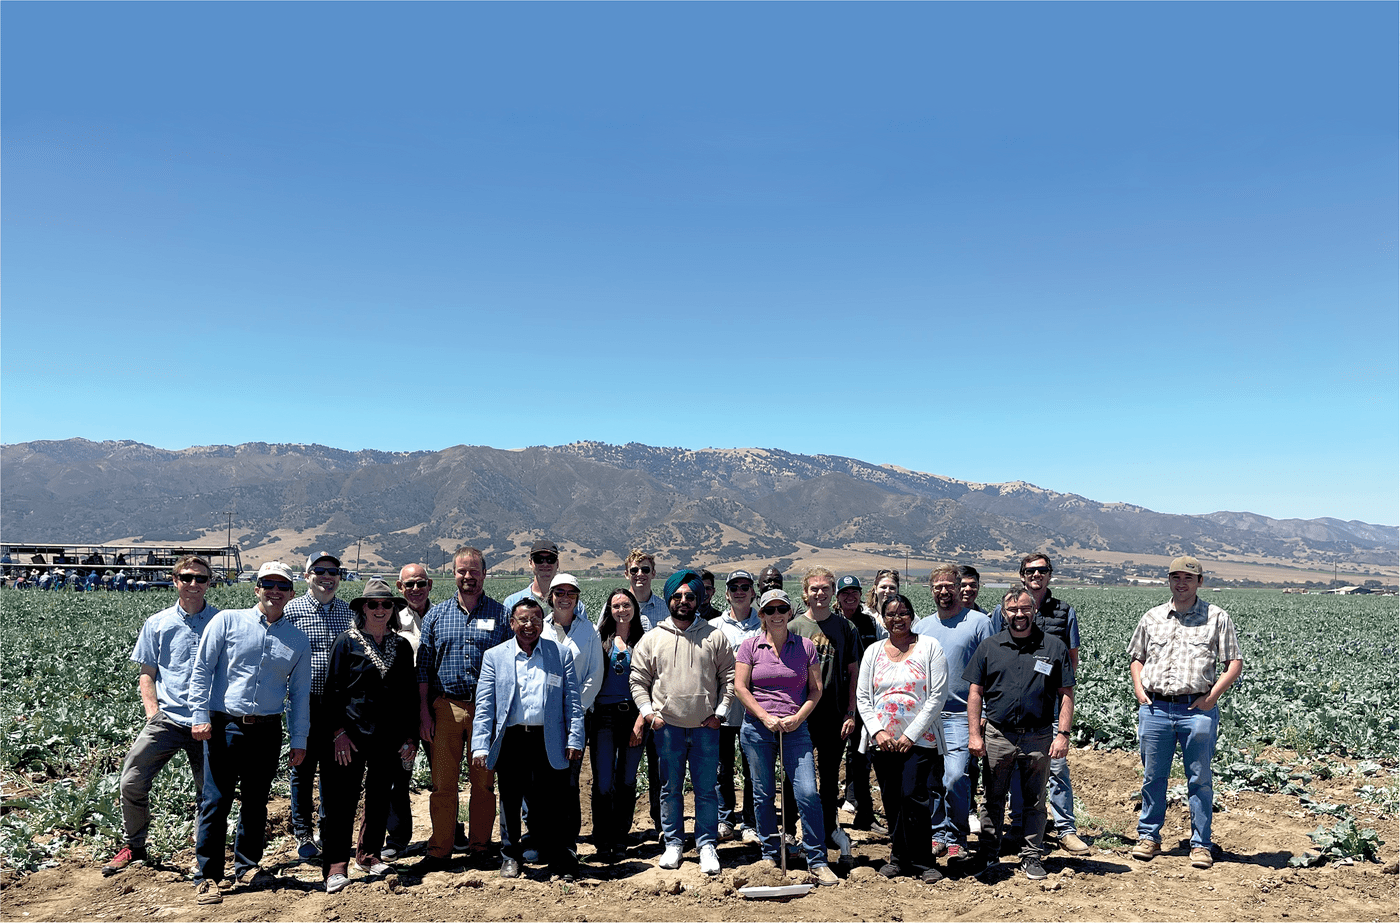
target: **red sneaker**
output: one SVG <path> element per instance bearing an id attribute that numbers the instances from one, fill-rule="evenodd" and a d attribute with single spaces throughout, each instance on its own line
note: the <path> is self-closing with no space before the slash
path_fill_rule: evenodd
<path id="1" fill-rule="evenodd" d="M 135 851 L 129 847 L 123 847 L 110 862 L 103 866 L 102 873 L 104 877 L 109 877 L 122 871 L 135 862 L 144 862 L 146 858 L 145 850 Z"/>

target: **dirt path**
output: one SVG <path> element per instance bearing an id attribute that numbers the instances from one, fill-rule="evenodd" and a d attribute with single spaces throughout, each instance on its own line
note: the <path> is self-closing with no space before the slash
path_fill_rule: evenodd
<path id="1" fill-rule="evenodd" d="M 263 891 L 230 891 L 220 905 L 199 905 L 182 871 L 190 865 L 192 849 L 176 856 L 163 868 L 138 867 L 105 880 L 96 862 L 74 861 L 8 883 L 0 894 L 0 920 L 372 920 L 755 921 L 805 919 L 848 920 L 1247 920 L 1393 920 L 1397 919 L 1396 821 L 1353 797 L 1355 785 L 1335 784 L 1325 792 L 1332 801 L 1352 803 L 1356 818 L 1384 838 L 1383 862 L 1321 869 L 1289 869 L 1288 858 L 1312 845 L 1306 833 L 1334 819 L 1305 812 L 1295 796 L 1228 795 L 1214 822 L 1215 837 L 1227 856 L 1208 872 L 1191 868 L 1186 857 L 1189 828 L 1184 806 L 1172 808 L 1164 835 L 1166 854 L 1147 864 L 1131 859 L 1121 835 L 1135 830 L 1133 799 L 1141 776 L 1135 754 L 1091 751 L 1072 755 L 1076 792 L 1084 812 L 1098 823 L 1080 832 L 1097 847 L 1090 857 L 1073 860 L 1052 852 L 1046 862 L 1051 878 L 1038 884 L 1012 872 L 1011 858 L 997 871 L 925 885 L 912 880 L 886 881 L 873 872 L 888 854 L 886 844 L 867 834 L 855 833 L 857 864 L 844 883 L 786 903 L 746 901 L 734 892 L 746 883 L 767 883 L 758 868 L 756 847 L 730 842 L 719 849 L 725 870 L 716 880 L 701 877 L 692 850 L 679 871 L 663 872 L 654 866 L 659 847 L 641 846 L 624 864 L 609 868 L 588 865 L 574 884 L 545 881 L 541 870 L 529 869 L 526 878 L 502 881 L 493 871 L 436 872 L 420 881 L 406 873 L 381 882 L 352 876 L 352 886 L 331 897 L 321 892 L 319 867 L 296 862 L 289 837 L 275 839 L 265 863 L 278 874 L 276 887 Z M 415 796 L 415 837 L 421 841 L 428 827 L 426 794 Z M 638 813 L 640 829 L 648 826 L 644 797 Z M 285 803 L 272 815 L 285 825 Z M 580 848 L 586 863 L 593 850 L 586 844 Z"/>

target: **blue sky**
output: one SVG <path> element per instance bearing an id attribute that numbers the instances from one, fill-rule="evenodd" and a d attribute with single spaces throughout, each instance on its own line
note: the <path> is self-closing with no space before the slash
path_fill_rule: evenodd
<path id="1" fill-rule="evenodd" d="M 470 443 L 504 448 L 588 439 L 692 447 L 756 446 L 845 455 L 976 481 L 1013 481 L 1171 512 L 1237 511 L 1397 523 L 1398 368 L 1396 4 L 5 4 L 0 62 L 3 141 L 3 326 L 0 330 L 0 440 L 132 439 L 168 448 L 263 440 L 402 450 Z"/>

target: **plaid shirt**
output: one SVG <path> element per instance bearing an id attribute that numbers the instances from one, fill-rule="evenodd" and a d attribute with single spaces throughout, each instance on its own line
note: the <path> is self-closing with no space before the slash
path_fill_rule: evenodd
<path id="1" fill-rule="evenodd" d="M 1147 692 L 1165 696 L 1208 693 L 1215 683 L 1217 663 L 1243 659 L 1232 619 L 1223 609 L 1198 599 L 1188 612 L 1177 613 L 1170 602 L 1149 610 L 1141 619 L 1126 649 L 1130 659 L 1144 662 L 1141 677 L 1143 687 Z"/>
<path id="2" fill-rule="evenodd" d="M 508 622 L 507 613 L 501 603 L 482 594 L 472 612 L 465 612 L 455 595 L 431 608 L 422 621 L 417 661 L 418 681 L 429 685 L 429 702 L 441 695 L 462 699 L 473 697 L 484 653 L 491 648 L 513 637 Z"/>
<path id="3" fill-rule="evenodd" d="M 309 591 L 286 604 L 282 617 L 306 635 L 311 645 L 311 667 L 312 673 L 311 694 L 318 696 L 323 693 L 328 670 L 330 649 L 335 640 L 351 626 L 354 614 L 347 602 L 334 597 L 329 604 L 321 605 Z"/>

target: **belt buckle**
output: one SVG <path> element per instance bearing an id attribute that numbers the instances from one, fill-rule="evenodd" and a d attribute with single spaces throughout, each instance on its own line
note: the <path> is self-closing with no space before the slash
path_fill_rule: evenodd
<path id="1" fill-rule="evenodd" d="M 238 723 L 245 725 L 255 725 L 258 721 L 258 716 L 254 715 L 245 715 L 238 718 Z"/>

